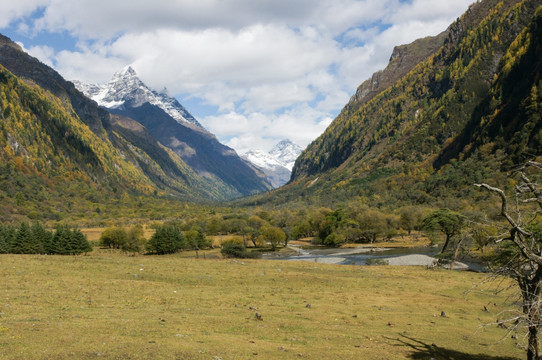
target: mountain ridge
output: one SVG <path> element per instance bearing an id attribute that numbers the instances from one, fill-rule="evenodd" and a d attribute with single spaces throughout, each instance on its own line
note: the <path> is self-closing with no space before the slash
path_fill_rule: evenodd
<path id="1" fill-rule="evenodd" d="M 542 152 L 539 116 L 533 115 L 540 107 L 539 82 L 540 63 L 536 46 L 526 40 L 535 37 L 542 2 L 538 0 L 517 0 L 511 1 L 483 0 L 472 5 L 459 19 L 449 26 L 442 46 L 417 64 L 390 86 L 381 90 L 358 107 L 355 96 L 319 138 L 313 141 L 295 162 L 291 183 L 267 196 L 255 197 L 250 203 L 259 205 L 268 201 L 274 204 L 300 201 L 328 206 L 355 199 L 371 206 L 406 206 L 414 204 L 462 209 L 475 199 L 481 200 L 472 183 L 487 182 L 506 187 L 506 171 L 527 158 Z M 519 42 L 522 33 L 526 34 L 523 43 Z M 521 120 L 521 113 L 530 116 Z M 522 62 L 528 54 L 530 60 Z"/>
<path id="2" fill-rule="evenodd" d="M 103 85 L 85 85 L 76 81 L 78 87 L 99 104 L 109 105 L 108 111 L 114 114 L 134 119 L 144 126 L 159 142 L 173 151 L 200 176 L 206 179 L 221 182 L 230 188 L 226 193 L 227 198 L 249 195 L 268 190 L 272 187 L 264 173 L 242 160 L 234 150 L 220 143 L 215 135 L 203 128 L 197 121 L 176 99 L 160 94 L 146 86 L 137 76 L 136 72 L 129 66 L 114 74 L 111 81 Z M 176 118 L 172 115 L 183 113 L 183 119 Z M 175 106 L 174 110 L 169 105 Z"/>
<path id="3" fill-rule="evenodd" d="M 127 66 L 114 74 L 112 79 L 108 83 L 102 84 L 86 84 L 77 80 L 72 80 L 76 88 L 103 107 L 111 109 L 124 108 L 125 103 L 130 103 L 130 106 L 137 107 L 147 102 L 160 108 L 173 118 L 180 123 L 192 124 L 203 129 L 203 127 L 175 98 L 162 93 L 157 92 L 148 87 L 140 80 L 135 71 L 131 66 Z"/>
<path id="4" fill-rule="evenodd" d="M 493 77 L 495 59 L 504 41 L 511 43 L 513 35 L 505 39 L 491 39 L 486 46 L 473 45 L 469 36 L 469 29 L 473 30 L 472 39 L 476 36 L 477 25 L 469 20 L 472 13 L 479 13 L 477 9 L 484 8 L 486 16 L 482 16 L 478 23 L 485 23 L 483 31 L 490 28 L 492 21 L 508 21 L 502 15 L 520 1 L 511 1 L 501 5 L 499 15 L 490 13 L 494 1 L 484 1 L 475 4 L 455 23 L 450 26 L 447 39 L 439 51 L 426 60 L 418 64 L 404 77 L 404 81 L 384 90 L 360 108 L 352 113 L 347 106 L 321 136 L 312 143 L 297 161 L 293 171 L 293 179 L 336 168 L 347 161 L 357 162 L 364 158 L 374 161 L 381 156 L 381 152 L 386 149 L 386 159 L 390 160 L 389 156 L 398 157 L 423 158 L 439 150 L 439 146 L 461 129 L 464 120 L 480 101 L 489 87 L 487 79 Z M 414 141 L 426 142 L 426 145 L 413 150 L 420 155 L 412 156 L 398 148 Z M 451 111 L 458 112 L 457 116 L 451 119 L 439 109 L 436 102 L 444 100 Z M 465 72 L 458 73 L 456 79 L 450 79 L 449 67 L 455 63 L 459 66 L 465 66 Z M 457 89 L 466 85 L 473 88 L 473 94 L 457 94 Z M 428 123 L 424 140 L 420 139 L 418 130 L 423 123 Z M 442 98 L 447 94 L 463 98 L 453 102 Z M 447 128 L 437 129 L 438 121 L 447 124 Z M 434 66 L 439 66 L 439 73 L 433 73 Z M 477 73 L 473 72 L 474 65 L 481 70 Z M 496 53 L 487 47 L 492 44 Z M 472 63 L 467 68 L 463 62 Z M 423 102 L 427 102 L 428 106 L 424 106 Z"/>

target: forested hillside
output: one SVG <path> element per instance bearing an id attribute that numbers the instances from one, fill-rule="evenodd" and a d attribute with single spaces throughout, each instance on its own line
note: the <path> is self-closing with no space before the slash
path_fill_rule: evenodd
<path id="1" fill-rule="evenodd" d="M 158 142 L 142 125 L 131 119 L 110 114 L 79 93 L 72 84 L 64 80 L 54 71 L 22 51 L 17 45 L 2 36 L 0 44 L 0 196 L 3 205 L 0 214 L 3 219 L 25 219 L 60 220 L 69 214 L 91 218 L 106 208 L 129 208 L 134 211 L 135 205 L 154 199 L 190 201 L 221 200 L 233 195 L 230 187 L 215 177 L 202 178 L 186 165 L 180 157 Z M 20 75 L 15 75 L 1 64 L 8 65 Z"/>
<path id="2" fill-rule="evenodd" d="M 447 30 L 447 37 L 440 49 L 418 64 L 407 74 L 360 106 L 356 106 L 358 98 L 354 97 L 324 133 L 310 145 L 296 161 L 291 182 L 286 188 L 275 192 L 271 198 L 276 204 L 299 199 L 311 203 L 329 204 L 355 198 L 371 205 L 431 204 L 464 208 L 471 200 L 480 196 L 471 186 L 474 182 L 485 181 L 501 184 L 505 183 L 505 173 L 512 165 L 540 152 L 540 43 L 541 0 L 509 1 L 487 1 L 477 2 Z M 265 202 L 270 198 L 258 198 L 253 203 Z"/>

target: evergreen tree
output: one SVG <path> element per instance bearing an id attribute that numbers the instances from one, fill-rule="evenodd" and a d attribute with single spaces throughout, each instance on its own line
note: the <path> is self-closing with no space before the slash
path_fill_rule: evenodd
<path id="1" fill-rule="evenodd" d="M 72 240 L 71 242 L 73 245 L 72 249 L 72 254 L 77 254 L 86 253 L 92 251 L 92 247 L 88 241 L 86 236 L 78 229 L 73 229 L 71 232 L 71 236 Z"/>
<path id="2" fill-rule="evenodd" d="M 149 241 L 146 246 L 148 252 L 156 254 L 169 254 L 177 252 L 186 247 L 186 239 L 184 235 L 175 227 L 171 225 L 164 225 L 157 228 L 155 233 Z"/>
<path id="3" fill-rule="evenodd" d="M 0 224 L 0 253 L 11 253 L 11 247 L 14 241 L 15 235 L 15 230 L 12 226 Z"/>
<path id="4" fill-rule="evenodd" d="M 31 229 L 28 224 L 23 222 L 20 226 L 15 235 L 14 241 L 11 248 L 11 253 L 18 254 L 36 254 L 41 252 L 42 247 L 38 240 L 34 237 Z"/>
<path id="5" fill-rule="evenodd" d="M 46 249 L 49 249 L 51 245 L 53 234 L 45 229 L 39 222 L 35 222 L 31 228 L 31 232 L 35 242 L 38 245 L 39 249 L 38 253 L 48 253 Z"/>
<path id="6" fill-rule="evenodd" d="M 64 225 L 57 226 L 53 237 L 51 249 L 51 254 L 58 254 L 62 255 L 69 254 L 69 246 L 70 236 L 71 232 L 69 226 Z"/>

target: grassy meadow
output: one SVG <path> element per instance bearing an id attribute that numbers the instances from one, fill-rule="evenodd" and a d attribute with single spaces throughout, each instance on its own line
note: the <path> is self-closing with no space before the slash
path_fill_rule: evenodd
<path id="1" fill-rule="evenodd" d="M 478 287 L 489 275 L 426 269 L 420 267 L 360 266 L 329 265 L 303 262 L 219 259 L 217 255 L 195 258 L 194 253 L 186 252 L 169 256 L 127 256 L 119 253 L 96 251 L 86 256 L 0 255 L 0 359 L 7 359 L 342 359 L 516 359 L 524 357 L 524 351 L 516 344 L 522 342 L 522 333 L 515 339 L 504 329 L 495 325 L 482 326 L 513 315 L 505 312 L 516 309 L 512 303 L 517 299 L 506 291 L 494 295 L 499 283 L 495 281 Z"/>

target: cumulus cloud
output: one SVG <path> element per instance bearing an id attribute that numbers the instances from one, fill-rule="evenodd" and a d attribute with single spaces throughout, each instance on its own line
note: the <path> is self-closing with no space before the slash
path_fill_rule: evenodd
<path id="1" fill-rule="evenodd" d="M 7 26 L 14 21 L 30 15 L 30 14 L 38 9 L 38 8 L 49 5 L 50 0 L 19 0 L 15 1 L 9 0 L 0 0 L 0 29 Z"/>
<path id="2" fill-rule="evenodd" d="M 67 78 L 93 83 L 107 81 L 115 71 L 129 64 L 134 67 L 144 82 L 157 89 L 168 88 L 170 93 L 182 97 L 197 98 L 201 103 L 216 107 L 217 114 L 201 117 L 201 122 L 221 139 L 240 152 L 256 148 L 267 150 L 283 138 L 290 138 L 303 147 L 317 137 L 340 111 L 358 86 L 374 72 L 385 67 L 394 46 L 411 42 L 417 38 L 442 32 L 458 15 L 465 11 L 472 0 L 413 0 L 409 1 L 393 0 L 175 0 L 116 0 L 20 0 L 6 2 L 0 15 L 0 28 L 16 23 L 23 33 L 67 33 L 78 41 L 75 48 L 61 49 L 42 44 L 27 47 L 30 53 L 53 66 Z"/>
<path id="3" fill-rule="evenodd" d="M 287 138 L 304 147 L 322 133 L 332 121 L 332 116 L 328 113 L 316 109 L 305 104 L 280 113 L 271 113 L 252 112 L 248 114 L 242 114 L 235 112 L 206 117 L 202 120 L 211 132 L 223 134 L 228 140 L 224 143 L 242 153 L 254 149 L 270 150 L 280 139 Z"/>
<path id="4" fill-rule="evenodd" d="M 82 0 L 78 1 L 56 0 L 42 1 L 49 2 L 42 17 L 36 23 L 38 30 L 69 31 L 80 37 L 106 39 L 125 32 L 144 32 L 159 28 L 173 28 L 192 31 L 213 28 L 236 30 L 256 24 L 285 24 L 295 27 L 302 27 L 316 24 L 334 32 L 341 32 L 362 22 L 371 22 L 385 15 L 390 9 L 401 4 L 396 0 L 266 0 L 261 1 L 245 0 L 202 0 L 198 1 L 186 0 L 155 0 L 151 2 L 144 0 L 118 0 L 113 2 L 108 0 Z M 38 0 L 24 0 L 28 2 L 38 2 Z"/>

